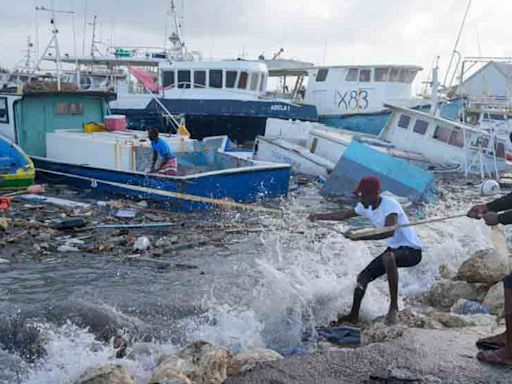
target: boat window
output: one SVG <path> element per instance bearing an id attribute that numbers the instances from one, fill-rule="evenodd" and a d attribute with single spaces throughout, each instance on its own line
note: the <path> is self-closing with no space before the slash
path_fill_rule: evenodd
<path id="1" fill-rule="evenodd" d="M 167 71 L 163 71 L 162 78 L 162 86 L 165 88 L 169 87 L 173 87 L 175 84 L 175 74 L 174 70 L 171 70 Z"/>
<path id="2" fill-rule="evenodd" d="M 253 91 L 257 90 L 258 86 L 259 74 L 254 72 L 253 71 L 250 75 L 250 90 Z"/>
<path id="3" fill-rule="evenodd" d="M 328 73 L 328 69 L 324 68 L 323 69 L 319 69 L 316 76 L 316 81 L 319 82 L 323 82 L 326 80 Z"/>
<path id="4" fill-rule="evenodd" d="M 505 158 L 505 147 L 503 143 L 501 142 L 497 142 L 499 143 L 495 143 L 495 149 L 496 157 L 501 158 Z"/>
<path id="5" fill-rule="evenodd" d="M 194 87 L 197 88 L 202 88 L 206 87 L 206 71 L 202 70 L 198 70 L 194 71 Z"/>
<path id="6" fill-rule="evenodd" d="M 248 74 L 247 72 L 241 72 L 240 75 L 238 83 L 238 88 L 241 89 L 245 89 L 247 88 Z"/>
<path id="7" fill-rule="evenodd" d="M 416 76 L 417 72 L 416 70 L 409 70 L 408 73 L 406 81 L 408 83 L 412 83 L 414 80 Z"/>
<path id="8" fill-rule="evenodd" d="M 451 145 L 453 145 L 461 148 L 464 147 L 464 134 L 462 130 L 453 130 L 451 134 L 450 138 L 448 142 Z"/>
<path id="9" fill-rule="evenodd" d="M 448 128 L 440 126 L 437 126 L 434 133 L 434 139 L 439 140 L 437 141 L 447 142 L 450 140 L 451 130 Z"/>
<path id="10" fill-rule="evenodd" d="M 369 69 L 361 69 L 359 72 L 359 81 L 362 82 L 370 82 L 371 80 L 371 70 Z"/>
<path id="11" fill-rule="evenodd" d="M 190 70 L 178 70 L 178 88 L 190 88 L 191 86 L 191 75 Z"/>
<path id="12" fill-rule="evenodd" d="M 407 115 L 401 115 L 398 122 L 398 126 L 405 129 L 408 129 L 411 119 L 411 117 Z"/>
<path id="13" fill-rule="evenodd" d="M 428 122 L 419 119 L 415 121 L 415 123 L 413 129 L 414 132 L 417 133 L 424 135 L 426 132 L 428 128 Z"/>
<path id="14" fill-rule="evenodd" d="M 399 68 L 393 67 L 392 67 L 390 71 L 389 77 L 389 81 L 394 82 L 398 82 L 399 80 Z"/>
<path id="15" fill-rule="evenodd" d="M 408 78 L 409 72 L 407 69 L 401 69 L 399 73 L 399 82 L 403 83 L 407 83 L 408 82 Z"/>
<path id="16" fill-rule="evenodd" d="M 1 98 L 0 99 L 0 123 L 8 123 L 8 107 L 7 98 L 3 97 Z"/>
<path id="17" fill-rule="evenodd" d="M 235 85 L 238 72 L 236 71 L 226 71 L 226 88 L 235 88 Z"/>
<path id="18" fill-rule="evenodd" d="M 375 71 L 375 81 L 378 82 L 385 82 L 388 80 L 388 76 L 389 68 L 376 68 Z"/>
<path id="19" fill-rule="evenodd" d="M 264 92 L 266 88 L 266 84 L 267 78 L 264 74 L 261 75 L 260 88 L 260 92 Z"/>
<path id="20" fill-rule="evenodd" d="M 212 88 L 222 88 L 223 84 L 223 71 L 221 70 L 209 70 L 209 86 Z"/>
<path id="21" fill-rule="evenodd" d="M 65 103 L 59 102 L 61 103 L 56 103 L 56 114 L 59 115 L 83 115 L 84 108 L 82 103 Z"/>
<path id="22" fill-rule="evenodd" d="M 350 68 L 347 73 L 345 81 L 357 81 L 359 76 L 359 70 L 356 68 Z"/>

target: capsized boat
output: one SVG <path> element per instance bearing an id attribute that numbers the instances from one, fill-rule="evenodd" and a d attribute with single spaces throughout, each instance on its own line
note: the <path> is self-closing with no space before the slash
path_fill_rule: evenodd
<path id="1" fill-rule="evenodd" d="M 452 164 L 459 172 L 478 174 L 482 176 L 489 175 L 496 175 L 510 168 L 505 156 L 505 141 L 495 134 L 464 123 L 447 119 L 436 115 L 394 105 L 385 104 L 392 111 L 392 115 L 378 138 L 389 142 L 398 149 L 415 152 L 435 163 Z"/>
<path id="2" fill-rule="evenodd" d="M 33 162 L 30 159 L 23 151 L 23 150 L 10 140 L 0 136 L 0 189 L 18 189 L 25 188 L 33 184 L 35 174 L 35 170 Z M 3 116 L 0 113 L 0 122 Z"/>
<path id="3" fill-rule="evenodd" d="M 211 207 L 211 199 L 227 199 L 235 202 L 250 203 L 260 199 L 287 196 L 291 166 L 283 164 L 259 164 L 214 151 L 208 151 L 195 140 L 180 135 L 165 135 L 161 136 L 177 154 L 179 170 L 177 176 L 147 175 L 152 151 L 145 132 L 125 130 L 107 131 L 87 129 L 91 122 L 101 123 L 109 113 L 108 100 L 114 95 L 101 92 L 85 92 L 81 91 L 53 92 L 29 92 L 22 95 L 0 94 L 0 100 L 5 100 L 8 115 L 18 117 L 0 124 L 0 132 L 12 140 L 16 139 L 19 145 L 33 160 L 39 175 L 44 176 L 48 180 L 96 190 L 164 202 L 172 209 L 189 211 Z"/>

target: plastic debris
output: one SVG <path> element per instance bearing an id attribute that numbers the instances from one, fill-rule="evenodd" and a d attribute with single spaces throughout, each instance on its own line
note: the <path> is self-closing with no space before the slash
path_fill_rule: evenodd
<path id="1" fill-rule="evenodd" d="M 138 238 L 134 245 L 134 249 L 136 250 L 143 251 L 148 250 L 151 246 L 151 242 L 148 237 L 144 236 L 142 236 Z"/>
<path id="2" fill-rule="evenodd" d="M 8 220 L 5 218 L 0 218 L 0 230 L 6 231 L 8 228 Z"/>
<path id="3" fill-rule="evenodd" d="M 490 196 L 495 195 L 500 192 L 500 186 L 498 182 L 494 180 L 485 180 L 481 185 L 481 194 L 484 196 Z"/>
<path id="4" fill-rule="evenodd" d="M 476 301 L 460 299 L 452 307 L 450 311 L 458 314 L 470 315 L 468 314 L 489 314 L 490 310 L 488 307 L 483 305 Z"/>
<path id="5" fill-rule="evenodd" d="M 66 244 L 59 246 L 57 249 L 58 252 L 76 252 L 80 251 L 78 248 Z"/>
<path id="6" fill-rule="evenodd" d="M 85 209 L 90 208 L 90 204 L 79 202 L 53 197 L 47 197 L 34 194 L 25 194 L 20 196 L 21 199 L 35 202 L 53 204 L 61 207 L 75 209 Z"/>
<path id="7" fill-rule="evenodd" d="M 87 225 L 88 221 L 85 219 L 81 217 L 68 217 L 70 218 L 66 218 L 58 220 L 54 220 L 51 225 L 53 228 L 61 230 L 77 228 L 83 227 Z"/>
<path id="8" fill-rule="evenodd" d="M 129 209 L 125 208 L 123 209 L 119 209 L 115 215 L 116 217 L 120 218 L 124 218 L 128 219 L 135 218 L 137 211 L 133 209 Z"/>

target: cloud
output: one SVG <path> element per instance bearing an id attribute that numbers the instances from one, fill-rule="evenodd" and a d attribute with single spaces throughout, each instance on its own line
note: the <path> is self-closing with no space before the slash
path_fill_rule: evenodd
<path id="1" fill-rule="evenodd" d="M 429 68 L 435 56 L 441 55 L 442 71 L 446 68 L 467 3 L 461 0 L 280 0 L 185 0 L 183 28 L 186 42 L 190 49 L 202 51 L 205 58 L 232 58 L 244 53 L 249 58 L 255 58 L 263 51 L 268 58 L 283 46 L 286 56 L 322 64 L 389 63 L 416 64 Z M 53 0 L 57 9 L 74 9 L 78 49 L 82 47 L 83 10 L 86 1 L 89 22 L 96 13 L 99 21 L 98 36 L 106 43 L 128 46 L 161 46 L 165 40 L 165 25 L 168 0 Z M 497 0 L 474 0 L 458 50 L 464 55 L 511 56 L 512 52 L 505 29 L 512 16 L 512 2 Z M 11 67 L 19 59 L 28 34 L 34 35 L 34 4 L 49 6 L 50 0 L 0 0 L 0 63 Z M 70 16 L 58 16 L 61 43 L 65 52 L 73 53 L 72 21 Z M 49 15 L 39 14 L 39 44 L 42 48 L 49 38 Z M 91 30 L 88 26 L 86 44 L 90 46 Z"/>

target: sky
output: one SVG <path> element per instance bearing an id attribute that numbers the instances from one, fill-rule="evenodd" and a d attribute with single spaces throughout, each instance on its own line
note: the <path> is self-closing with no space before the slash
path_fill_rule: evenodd
<path id="1" fill-rule="evenodd" d="M 284 57 L 312 62 L 318 65 L 365 64 L 415 64 L 425 68 L 418 82 L 427 77 L 435 57 L 440 56 L 441 78 L 447 68 L 468 0 L 176 0 L 179 11 L 183 13 L 183 36 L 190 50 L 201 52 L 204 58 L 256 58 L 262 53 L 268 58 L 284 47 Z M 13 67 L 22 57 L 28 35 L 38 44 L 40 54 L 50 39 L 49 13 L 35 11 L 35 6 L 54 7 L 61 10 L 73 10 L 75 15 L 59 14 L 57 18 L 61 50 L 73 55 L 75 43 L 78 54 L 82 53 L 84 30 L 84 15 L 88 23 L 97 14 L 99 39 L 106 44 L 121 46 L 162 46 L 165 40 L 168 0 L 0 0 L 0 66 Z M 512 56 L 511 34 L 508 24 L 512 18 L 512 0 L 473 0 L 458 49 L 463 56 Z M 86 51 L 90 50 L 91 26 L 87 25 L 85 32 Z M 76 38 L 73 38 L 73 21 Z"/>

